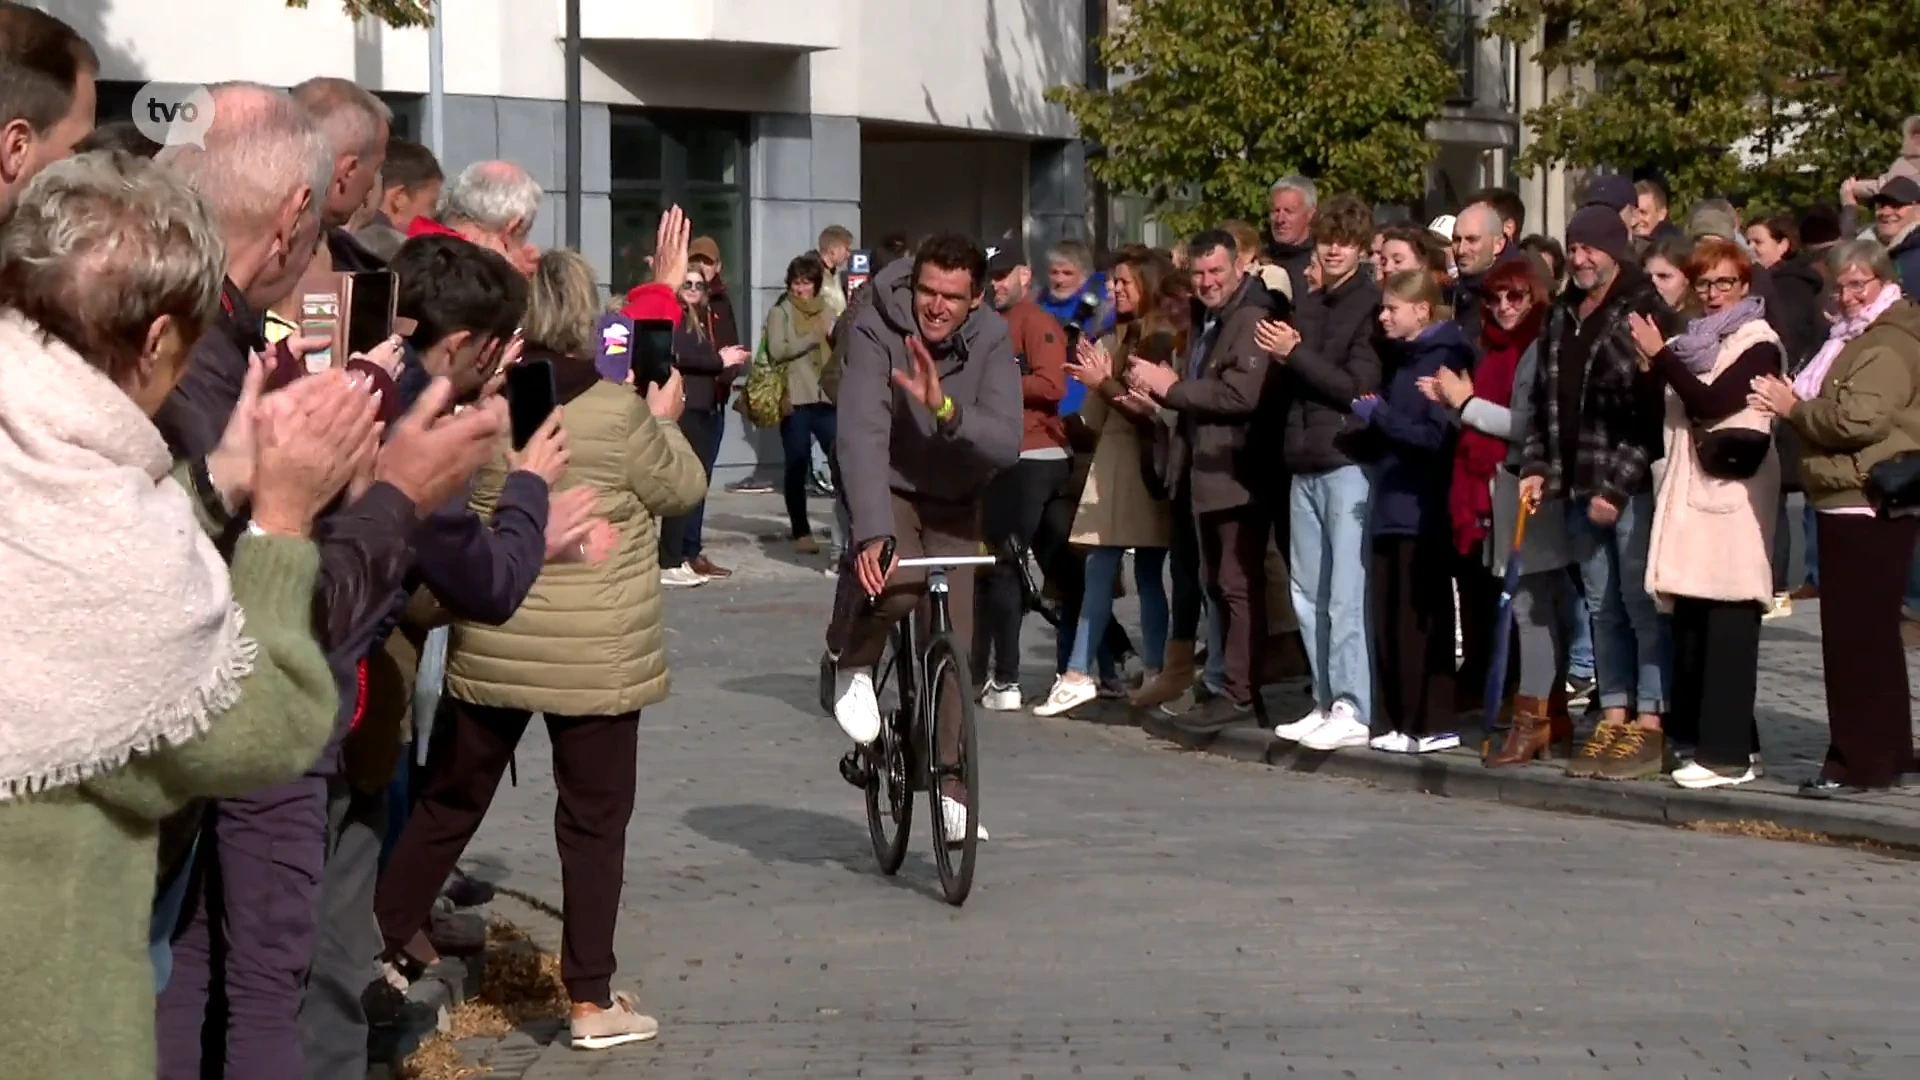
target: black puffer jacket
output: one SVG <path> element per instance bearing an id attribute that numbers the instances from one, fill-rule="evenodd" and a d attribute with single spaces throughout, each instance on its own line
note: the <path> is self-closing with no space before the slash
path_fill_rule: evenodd
<path id="1" fill-rule="evenodd" d="M 1293 322 L 1302 339 L 1284 363 L 1290 391 L 1283 454 L 1288 472 L 1298 474 L 1320 473 L 1355 463 L 1345 449 L 1342 434 L 1347 428 L 1353 399 L 1378 391 L 1382 383 L 1381 361 L 1375 345 L 1381 296 L 1378 286 L 1367 276 L 1357 273 L 1333 289 L 1310 292 L 1298 302 Z"/>
<path id="2" fill-rule="evenodd" d="M 1824 290 L 1824 281 L 1808 257 L 1799 252 L 1773 266 L 1771 273 L 1777 298 L 1776 310 L 1769 310 L 1769 321 L 1781 335 L 1789 370 L 1796 372 L 1816 353 L 1828 336 L 1829 326 L 1822 313 L 1820 301 Z"/>

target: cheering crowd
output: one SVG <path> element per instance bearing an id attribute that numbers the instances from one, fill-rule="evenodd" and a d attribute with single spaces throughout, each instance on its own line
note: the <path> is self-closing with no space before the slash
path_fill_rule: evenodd
<path id="1" fill-rule="evenodd" d="M 701 550 L 701 513 L 729 404 L 782 437 L 786 505 L 797 550 L 818 551 L 806 508 L 817 447 L 839 487 L 840 385 L 850 326 L 919 329 L 925 257 L 974 289 L 935 297 L 954 334 L 934 344 L 949 372 L 1009 341 L 1020 368 L 1019 456 L 990 476 L 950 530 L 1032 552 L 1061 615 L 1044 717 L 1120 695 L 1200 732 L 1262 721 L 1261 686 L 1304 673 L 1316 705 L 1275 732 L 1316 751 L 1440 752 L 1484 726 L 1490 768 L 1566 753 L 1570 775 L 1715 787 L 1760 775 L 1754 702 L 1762 618 L 1819 597 L 1832 744 L 1808 797 L 1887 789 L 1914 767 L 1902 632 L 1916 538 L 1920 477 L 1920 183 L 1908 161 L 1843 189 L 1840 205 L 1742 222 L 1732 204 L 1702 199 L 1676 224 L 1656 183 L 1599 178 L 1559 240 L 1526 233 L 1519 199 L 1491 189 L 1429 226 L 1380 226 L 1366 201 L 1292 176 L 1273 185 L 1267 233 L 1235 220 L 1164 251 L 1132 245 L 1105 262 L 1071 239 L 1031 262 L 1019 245 L 889 237 L 869 253 L 878 286 L 848 290 L 852 233 L 835 226 L 793 262 L 759 336 L 743 342 L 715 246 L 672 208 L 661 217 L 646 281 L 615 300 L 624 316 L 674 322 L 674 374 L 642 385 L 605 357 L 604 302 L 583 256 L 528 242 L 543 191 L 513 162 L 480 161 L 449 177 L 425 148 L 390 136 L 390 111 L 349 80 L 217 85 L 204 145 L 155 146 L 126 123 L 95 128 L 94 49 L 58 18 L 0 0 L 0 545 L 10 677 L 0 721 L 0 846 L 8 1058 L 25 1076 L 363 1078 L 369 1027 L 449 952 L 475 948 L 446 913 L 486 894 L 454 868 L 536 712 L 553 742 L 571 1043 L 590 1050 L 653 1037 L 659 1028 L 615 982 L 613 949 L 641 710 L 667 696 L 662 590 L 729 575 Z M 1022 710 L 1020 645 L 1029 592 L 1013 560 L 980 575 L 969 624 L 984 707 Z M 303 334 L 301 297 L 340 274 L 388 270 L 396 285 L 394 335 L 374 348 L 318 364 L 337 342 Z M 508 371 L 548 365 L 558 408 L 522 444 L 509 439 Z M 879 730 L 871 679 L 842 670 L 835 715 L 858 738 Z M 1590 700 L 1600 720 L 1576 751 L 1572 711 Z M 1140 625 L 1113 617 L 1130 566 Z M 833 534 L 835 565 L 852 559 L 844 501 Z M 1805 581 L 1787 579 L 1795 531 L 1807 552 Z M 933 394 L 926 409 L 949 425 L 955 402 Z"/>

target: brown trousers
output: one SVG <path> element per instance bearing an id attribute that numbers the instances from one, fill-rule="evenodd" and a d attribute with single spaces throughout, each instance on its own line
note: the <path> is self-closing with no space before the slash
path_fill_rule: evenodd
<path id="1" fill-rule="evenodd" d="M 615 716 L 547 717 L 558 803 L 555 825 L 563 888 L 562 977 L 571 1001 L 610 1004 L 611 980 L 616 968 L 613 940 L 623 882 L 626 831 L 635 801 L 638 712 Z M 429 779 L 391 855 L 377 888 L 375 909 L 386 948 L 398 951 L 426 926 L 434 902 L 486 812 L 532 715 L 526 711 L 479 706 L 455 700 L 439 722 L 455 725 L 449 737 L 436 737 L 428 764 Z"/>
<path id="2" fill-rule="evenodd" d="M 900 619 L 915 614 L 923 645 L 926 639 L 928 610 L 922 602 L 927 593 L 927 573 L 919 569 L 895 569 L 877 602 L 869 602 L 851 569 L 841 572 L 827 642 L 842 668 L 872 667 L 879 662 L 888 637 Z M 981 554 L 984 534 L 978 506 L 910 499 L 896 493 L 893 497 L 895 559 Z M 976 567 L 966 566 L 947 570 L 949 612 L 959 657 L 967 657 L 973 637 Z M 958 758 L 958 707 L 960 696 L 974 694 L 975 686 L 943 687 L 944 700 L 953 708 L 943 708 L 940 718 L 942 764 Z M 985 673 L 972 673 L 977 680 Z"/>
<path id="3" fill-rule="evenodd" d="M 1197 515 L 1206 594 L 1223 614 L 1226 661 L 1226 696 L 1237 706 L 1253 705 L 1259 689 L 1260 653 L 1268 633 L 1266 569 L 1269 523 L 1260 507 L 1251 505 Z"/>
<path id="4" fill-rule="evenodd" d="M 1870 788 L 1892 787 L 1914 764 L 1911 736 L 1911 704 L 1901 626 L 1903 596 L 1920 529 L 1920 518 L 1896 519 L 1817 513 L 1822 650 L 1831 740 L 1822 772 L 1828 779 Z"/>

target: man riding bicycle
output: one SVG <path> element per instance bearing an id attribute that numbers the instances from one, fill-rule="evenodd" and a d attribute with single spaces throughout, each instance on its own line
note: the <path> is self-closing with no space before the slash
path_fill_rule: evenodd
<path id="1" fill-rule="evenodd" d="M 910 263 L 902 258 L 867 283 L 873 299 L 851 322 L 839 393 L 836 450 L 852 526 L 850 572 L 842 572 L 826 643 L 836 665 L 833 712 L 844 731 L 864 748 L 880 735 L 882 720 L 872 675 L 895 623 L 916 610 L 927 589 L 924 571 L 895 568 L 900 558 L 978 555 L 982 536 L 979 501 L 992 475 L 1017 461 L 1022 437 L 1021 376 L 1005 320 L 981 301 L 988 277 L 985 252 L 965 236 L 942 233 L 923 243 Z M 950 612 L 957 641 L 971 642 L 975 586 L 971 566 L 948 572 Z M 966 811 L 955 788 L 940 793 L 949 836 L 965 830 Z M 942 757 L 951 760 L 947 734 L 960 720 L 943 709 L 939 720 Z M 892 558 L 883 564 L 883 548 L 892 540 Z"/>

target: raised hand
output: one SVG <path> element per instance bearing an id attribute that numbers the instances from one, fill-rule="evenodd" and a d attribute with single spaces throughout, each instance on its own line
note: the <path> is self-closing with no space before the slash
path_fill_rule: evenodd
<path id="1" fill-rule="evenodd" d="M 679 206 L 673 204 L 663 213 L 657 227 L 655 252 L 652 259 L 653 282 L 678 290 L 685 279 L 691 235 L 691 224 Z"/>
<path id="2" fill-rule="evenodd" d="M 917 336 L 911 336 L 906 339 L 911 370 L 904 372 L 896 370 L 892 374 L 893 380 L 931 413 L 937 413 L 946 400 L 940 381 L 936 365 L 923 340 Z"/>

